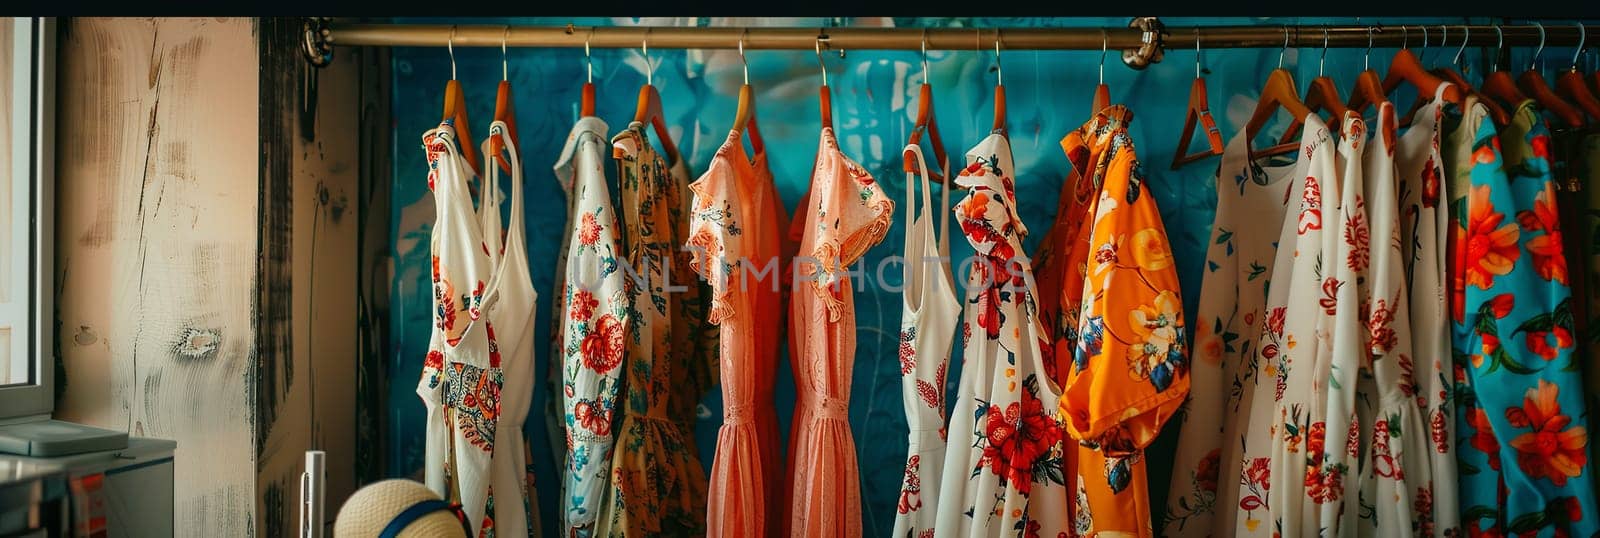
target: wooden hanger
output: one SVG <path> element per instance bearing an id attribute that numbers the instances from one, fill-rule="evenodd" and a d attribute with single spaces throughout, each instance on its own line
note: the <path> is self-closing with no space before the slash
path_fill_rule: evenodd
<path id="1" fill-rule="evenodd" d="M 641 87 L 636 108 L 636 114 L 633 121 L 641 123 L 649 123 L 653 128 L 669 162 L 675 163 L 680 160 L 680 153 L 672 140 L 665 121 L 659 91 L 653 84 L 653 68 L 650 64 L 648 56 L 648 29 L 646 38 L 642 45 L 641 49 L 645 59 L 647 80 L 645 85 Z"/>
<path id="2" fill-rule="evenodd" d="M 1470 41 L 1470 26 L 1462 26 L 1464 34 L 1463 43 L 1453 59 L 1452 64 L 1430 70 L 1433 74 L 1450 83 L 1461 88 L 1466 94 L 1474 97 L 1488 109 L 1493 120 L 1498 125 L 1503 125 L 1508 121 L 1508 117 L 1503 107 L 1496 101 L 1475 88 L 1456 70 L 1454 66 L 1459 66 L 1465 49 Z M 1419 107 L 1423 101 L 1419 100 L 1419 105 L 1402 120 L 1402 127 L 1410 124 L 1411 119 L 1415 114 L 1415 109 Z"/>
<path id="3" fill-rule="evenodd" d="M 1433 101 L 1433 96 L 1417 93 L 1410 109 L 1399 117 L 1398 127 L 1408 127 L 1416 112 L 1429 102 Z M 1428 25 L 1421 25 L 1423 36 L 1423 43 L 1421 56 L 1425 58 L 1430 43 L 1428 39 Z M 1448 26 L 1441 24 L 1441 46 L 1448 44 Z M 1440 78 L 1440 80 L 1448 82 L 1444 77 L 1440 77 L 1436 72 L 1437 68 L 1427 68 L 1429 73 Z M 1385 88 L 1387 94 L 1392 95 L 1392 91 L 1398 87 L 1398 83 L 1394 88 Z"/>
<path id="4" fill-rule="evenodd" d="M 1214 119 L 1209 110 L 1207 91 L 1200 64 L 1200 39 L 1198 27 L 1195 31 L 1196 49 L 1195 79 L 1191 86 L 1185 120 L 1171 167 L 1172 171 L 1188 164 L 1211 156 L 1220 155 L 1224 152 L 1224 142 Z M 1187 153 L 1191 138 L 1197 124 L 1204 125 L 1208 149 L 1191 154 Z"/>
<path id="5" fill-rule="evenodd" d="M 1578 68 L 1578 64 L 1581 57 L 1586 39 L 1586 26 L 1579 21 L 1580 39 L 1574 54 L 1571 68 L 1560 76 L 1556 84 L 1558 93 L 1573 103 L 1586 114 L 1592 122 L 1600 120 L 1600 101 L 1596 100 L 1595 94 L 1588 89 Z"/>
<path id="6" fill-rule="evenodd" d="M 1570 127 L 1578 127 L 1584 124 L 1582 113 L 1558 96 L 1554 92 L 1537 67 L 1537 61 L 1544 47 L 1545 32 L 1541 22 L 1533 22 L 1540 30 L 1540 42 L 1530 66 L 1518 79 L 1518 86 L 1549 112 Z"/>
<path id="7" fill-rule="evenodd" d="M 1389 101 L 1383 86 L 1375 70 L 1368 68 L 1358 75 L 1352 90 L 1352 95 L 1350 109 L 1361 113 L 1369 106 L 1376 107 Z M 1423 94 L 1419 93 L 1419 100 Z"/>
<path id="8" fill-rule="evenodd" d="M 441 121 L 452 121 L 458 142 L 471 140 L 471 132 L 468 120 L 468 113 L 464 93 L 457 78 L 456 65 L 453 53 L 453 39 L 456 29 L 453 25 L 447 45 L 450 56 L 452 72 L 452 77 L 448 82 L 445 90 L 443 112 Z M 480 169 L 475 143 L 457 143 L 459 151 L 475 175 L 479 173 Z"/>
<path id="9" fill-rule="evenodd" d="M 1304 118 L 1312 113 L 1300 99 L 1291 74 L 1283 68 L 1277 68 L 1271 72 L 1262 90 L 1260 99 L 1246 127 L 1246 137 L 1254 137 L 1270 118 L 1277 109 L 1282 108 L 1295 117 Z M 1253 152 L 1255 156 L 1266 156 L 1294 152 L 1299 148 L 1299 142 L 1291 142 Z"/>
<path id="10" fill-rule="evenodd" d="M 1428 72 L 1409 48 L 1403 47 L 1396 53 L 1378 91 L 1387 96 L 1402 83 L 1407 83 L 1416 88 L 1419 99 L 1425 96 L 1440 95 L 1438 89 L 1445 82 Z M 1376 95 L 1371 95 L 1370 88 L 1362 88 L 1363 83 L 1358 80 L 1357 87 L 1349 107 L 1354 110 L 1365 110 L 1367 106 L 1377 103 Z M 1441 96 L 1445 101 L 1458 105 L 1463 104 L 1463 95 L 1461 89 L 1452 85 L 1445 88 Z"/>
<path id="11" fill-rule="evenodd" d="M 592 26 L 585 41 L 584 50 L 586 65 L 586 81 L 581 90 L 580 116 L 585 117 L 595 116 L 595 87 L 592 81 L 593 66 L 590 45 L 594 31 Z"/>
<path id="12" fill-rule="evenodd" d="M 494 121 L 504 123 L 506 127 L 504 135 L 491 137 L 489 146 L 493 156 L 499 165 L 510 174 L 511 166 L 502 153 L 505 146 L 504 139 L 508 137 L 514 147 L 520 147 L 520 140 L 517 135 L 516 118 L 509 76 L 506 42 L 509 36 L 510 29 L 508 25 L 502 44 L 502 60 L 503 80 L 498 84 L 494 117 Z"/>
<path id="13" fill-rule="evenodd" d="M 821 85 L 819 91 L 819 107 L 821 119 L 821 125 L 826 128 L 832 128 L 834 124 L 831 113 L 831 92 L 828 84 L 827 75 L 827 70 L 823 56 L 821 52 L 821 44 L 826 37 L 825 33 L 819 35 L 816 41 L 816 52 L 821 70 Z"/>
<path id="14" fill-rule="evenodd" d="M 1092 102 L 1091 116 L 1098 113 L 1109 105 L 1109 89 L 1104 80 L 1104 68 L 1105 58 L 1108 48 L 1108 35 L 1104 29 L 1102 29 L 1102 54 L 1100 59 L 1099 72 L 1099 82 L 1095 90 Z"/>
<path id="15" fill-rule="evenodd" d="M 1000 57 L 1001 41 L 1000 30 L 996 29 L 995 42 L 996 76 L 996 84 L 994 92 L 994 113 L 992 132 L 1003 136 L 1007 135 L 1006 106 L 1006 99 L 1005 88 L 1003 84 L 1003 71 L 1001 67 Z"/>
<path id="16" fill-rule="evenodd" d="M 1324 75 L 1325 57 L 1328 46 L 1328 31 L 1325 26 L 1324 31 L 1325 40 L 1321 58 L 1319 58 L 1319 75 L 1313 79 L 1307 89 L 1306 97 L 1303 101 L 1309 110 L 1314 113 L 1320 111 L 1327 111 L 1329 116 L 1329 123 L 1335 123 L 1341 121 L 1347 109 L 1332 78 Z M 1301 121 L 1297 118 L 1278 143 L 1283 144 L 1289 143 L 1294 139 Z"/>
<path id="17" fill-rule="evenodd" d="M 1282 67 L 1283 53 L 1281 49 L 1280 54 L 1279 66 L 1270 73 L 1263 87 L 1260 97 L 1251 117 L 1245 126 L 1246 137 L 1253 139 L 1278 109 L 1282 108 L 1301 121 L 1312 113 L 1298 96 L 1298 90 L 1290 73 Z M 1299 142 L 1281 144 L 1252 152 L 1252 157 L 1275 155 L 1296 152 L 1300 146 Z M 1284 32 L 1285 39 L 1283 51 L 1287 49 L 1289 34 L 1286 26 Z"/>
<path id="18" fill-rule="evenodd" d="M 741 132 L 748 135 L 753 152 L 760 155 L 764 150 L 764 144 L 759 132 L 755 115 L 755 92 L 749 83 L 748 68 L 744 52 L 744 35 L 741 36 L 738 46 L 739 54 L 743 67 L 744 82 L 740 89 L 734 124 L 732 130 L 736 132 Z"/>
<path id="19" fill-rule="evenodd" d="M 1498 100 L 1502 108 L 1516 107 L 1522 102 L 1528 99 L 1519 89 L 1508 73 L 1499 70 L 1499 60 L 1503 50 L 1503 32 L 1501 26 L 1496 25 L 1497 39 L 1495 58 L 1491 64 L 1490 73 L 1486 76 L 1481 90 L 1487 95 Z M 1499 126 L 1506 123 L 1496 121 Z"/>
<path id="20" fill-rule="evenodd" d="M 1415 98 L 1410 109 L 1398 117 L 1398 127 L 1404 128 L 1410 125 L 1417 111 L 1428 103 L 1433 101 L 1433 95 L 1424 95 L 1419 93 Z M 1448 25 L 1441 24 L 1441 46 L 1448 45 Z M 1427 25 L 1422 25 L 1424 36 L 1422 56 L 1426 56 L 1426 49 L 1429 44 L 1427 36 Z M 1428 68 L 1428 72 L 1446 82 L 1450 82 L 1450 80 L 1438 74 L 1439 68 Z M 1465 92 L 1466 86 L 1458 86 Z"/>
<path id="21" fill-rule="evenodd" d="M 922 64 L 924 80 L 919 89 L 917 117 L 908 140 L 908 145 L 919 144 L 925 131 L 928 136 L 929 142 L 937 162 L 942 163 L 949 163 L 933 112 L 931 86 L 928 82 L 929 74 L 926 52 L 926 30 L 924 30 L 922 41 Z M 951 187 L 962 188 L 936 170 L 928 170 L 924 174 L 932 180 L 937 181 Z M 922 172 L 913 155 L 906 153 L 904 157 L 904 171 L 909 172 Z"/>

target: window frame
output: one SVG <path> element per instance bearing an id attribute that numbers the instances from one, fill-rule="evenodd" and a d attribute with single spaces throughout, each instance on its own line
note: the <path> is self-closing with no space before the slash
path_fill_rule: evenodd
<path id="1" fill-rule="evenodd" d="M 37 420 L 48 417 L 53 410 L 55 392 L 54 323 L 54 237 L 56 38 L 56 20 L 51 17 L 17 17 L 13 39 L 17 50 L 28 51 L 28 55 L 14 54 L 13 76 L 28 78 L 28 95 L 13 95 L 13 148 L 18 147 L 17 140 L 28 140 L 27 151 L 12 155 L 12 203 L 14 209 L 12 279 L 18 295 L 26 293 L 19 307 L 8 306 L 0 318 L 11 317 L 13 357 L 22 356 L 30 363 L 29 383 L 0 385 L 0 423 Z M 14 121 L 25 114 L 28 121 Z"/>

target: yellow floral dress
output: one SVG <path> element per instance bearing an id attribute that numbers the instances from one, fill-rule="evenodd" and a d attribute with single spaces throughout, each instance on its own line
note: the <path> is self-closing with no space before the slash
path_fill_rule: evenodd
<path id="1" fill-rule="evenodd" d="M 673 411 L 682 412 L 686 402 L 698 402 L 700 385 L 691 380 L 690 362 L 703 359 L 691 338 L 706 322 L 699 310 L 700 296 L 688 258 L 679 254 L 686 238 L 683 213 L 688 177 L 681 161 L 670 168 L 649 142 L 643 123 L 635 122 L 611 140 L 619 168 L 624 249 L 633 272 L 624 280 L 632 329 L 624 336 L 627 352 L 623 372 L 625 389 L 620 406 L 623 412 L 610 475 L 610 484 L 597 521 L 596 536 L 682 536 L 704 534 L 707 478 L 690 441 L 693 433 Z"/>

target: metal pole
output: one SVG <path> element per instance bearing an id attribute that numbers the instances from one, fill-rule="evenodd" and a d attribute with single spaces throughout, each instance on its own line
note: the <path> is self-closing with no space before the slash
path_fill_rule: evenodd
<path id="1" fill-rule="evenodd" d="M 337 46 L 447 46 L 454 28 L 453 45 L 467 47 L 509 47 L 582 48 L 586 40 L 593 48 L 637 48 L 648 31 L 651 48 L 671 49 L 736 49 L 743 35 L 745 49 L 812 50 L 821 35 L 831 47 L 855 50 L 920 50 L 924 29 L 916 28 L 641 27 L 537 27 L 493 25 L 349 24 L 331 23 L 326 39 Z M 1003 28 L 1007 50 L 1098 50 L 1104 44 L 1115 49 L 1133 49 L 1142 45 L 1142 32 L 1134 28 Z M 1169 48 L 1190 48 L 1201 38 L 1207 48 L 1282 48 L 1285 34 L 1282 26 L 1266 26 L 1229 26 L 1167 27 L 1161 41 Z M 930 28 L 925 31 L 929 50 L 971 50 L 975 32 L 994 32 L 998 28 Z M 1325 40 L 1329 48 L 1359 48 L 1368 47 L 1368 25 L 1328 26 Z M 1533 46 L 1539 43 L 1539 30 L 1533 25 L 1502 25 L 1505 46 Z M 1325 38 L 1322 27 L 1290 26 L 1289 47 L 1323 47 Z M 1491 46 L 1497 42 L 1493 25 L 1452 25 L 1452 33 L 1462 31 L 1468 45 Z M 1574 46 L 1581 35 L 1575 24 L 1546 25 L 1546 46 Z M 1373 35 L 1373 47 L 1399 47 L 1403 37 L 1396 27 L 1380 28 Z"/>

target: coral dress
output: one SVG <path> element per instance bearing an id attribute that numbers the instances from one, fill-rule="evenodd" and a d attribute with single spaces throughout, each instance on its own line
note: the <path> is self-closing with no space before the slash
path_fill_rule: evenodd
<path id="1" fill-rule="evenodd" d="M 769 535 L 779 514 L 776 484 L 780 483 L 781 461 L 778 445 L 774 392 L 776 360 L 780 335 L 780 300 L 777 271 L 765 271 L 769 260 L 777 268 L 783 267 L 779 245 L 784 224 L 763 152 L 752 159 L 745 157 L 739 131 L 731 131 L 702 176 L 688 187 L 693 193 L 688 242 L 693 270 L 709 283 L 712 293 L 708 322 L 720 325 L 720 369 L 725 418 L 719 432 L 708 492 L 707 535 L 738 537 Z"/>
<path id="2" fill-rule="evenodd" d="M 948 228 L 949 187 L 941 188 L 941 203 L 936 209 L 931 205 L 930 184 L 926 174 L 907 173 L 906 228 L 904 245 L 905 273 L 902 318 L 898 349 L 903 397 L 909 431 L 907 458 L 892 537 L 917 536 L 933 531 L 946 443 L 945 390 L 950 351 L 961 306 L 955 294 L 949 263 Z M 905 151 L 915 154 L 920 170 L 928 170 L 920 146 L 908 145 Z M 915 189 L 921 185 L 921 207 L 917 210 Z M 948 178 L 947 165 L 941 163 L 941 173 Z M 938 236 L 932 221 L 939 218 Z"/>
<path id="3" fill-rule="evenodd" d="M 862 532 L 860 488 L 855 446 L 848 421 L 848 406 L 855 351 L 855 325 L 852 286 L 846 270 L 871 247 L 881 241 L 892 223 L 894 204 L 865 170 L 840 152 L 831 128 L 824 126 L 812 178 L 811 194 L 807 199 L 807 223 L 796 262 L 791 311 L 797 329 L 793 362 L 799 396 L 790 442 L 790 516 L 788 528 L 790 536 L 856 536 Z"/>

